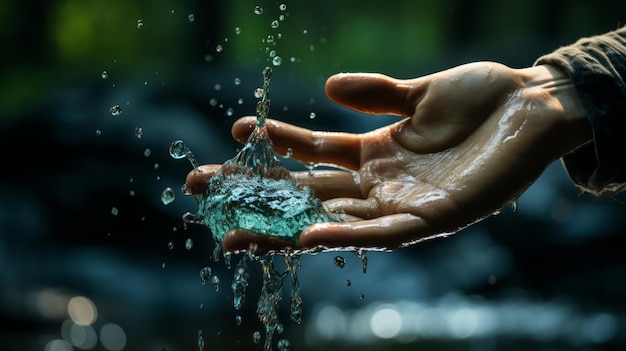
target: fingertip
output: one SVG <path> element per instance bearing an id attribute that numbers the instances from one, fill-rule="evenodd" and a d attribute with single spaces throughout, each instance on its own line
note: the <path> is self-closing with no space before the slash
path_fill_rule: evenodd
<path id="1" fill-rule="evenodd" d="M 325 85 L 325 92 L 329 99 L 338 104 L 360 112 L 377 115 L 381 114 L 400 115 L 408 116 L 413 112 L 405 105 L 405 99 L 410 85 L 405 84 L 405 81 L 400 80 L 378 73 L 339 73 L 328 78 Z"/>
<path id="2" fill-rule="evenodd" d="M 247 142 L 249 136 L 255 128 L 256 124 L 256 117 L 252 116 L 246 116 L 237 120 L 233 125 L 231 129 L 231 133 L 234 139 L 243 144 Z"/>
<path id="3" fill-rule="evenodd" d="M 202 165 L 195 168 L 188 173 L 185 183 L 193 195 L 203 194 L 206 190 L 208 181 L 211 177 L 215 175 L 219 169 L 220 165 Z"/>

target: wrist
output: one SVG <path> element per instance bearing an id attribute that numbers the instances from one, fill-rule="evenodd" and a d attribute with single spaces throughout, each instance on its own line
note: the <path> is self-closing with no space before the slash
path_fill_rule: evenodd
<path id="1" fill-rule="evenodd" d="M 518 70 L 524 84 L 523 88 L 537 104 L 539 113 L 534 116 L 540 118 L 553 132 L 555 146 L 561 155 L 565 154 L 591 141 L 592 137 L 591 127 L 587 115 L 572 81 L 565 71 L 556 65 L 545 64 Z"/>

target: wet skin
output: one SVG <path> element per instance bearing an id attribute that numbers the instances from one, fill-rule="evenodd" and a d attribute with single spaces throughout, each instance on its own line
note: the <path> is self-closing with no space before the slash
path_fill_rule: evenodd
<path id="1" fill-rule="evenodd" d="M 314 189 L 329 211 L 345 213 L 346 222 L 313 224 L 300 234 L 300 249 L 335 250 L 362 248 L 372 250 L 387 250 L 412 244 L 426 239 L 452 234 L 495 213 L 521 195 L 551 162 L 591 140 L 590 128 L 571 81 L 559 68 L 547 65 L 516 70 L 494 62 L 480 62 L 460 66 L 420 78 L 401 80 L 378 74 L 340 74 L 330 77 L 326 83 L 326 94 L 336 103 L 367 114 L 387 114 L 399 116 L 399 122 L 362 134 L 314 131 L 273 120 L 266 120 L 269 133 L 278 154 L 286 154 L 289 147 L 293 150 L 292 157 L 306 164 L 310 162 L 335 165 L 338 170 L 291 173 L 295 180 Z M 293 245 L 274 238 L 234 229 L 225 236 L 223 250 L 234 252 L 253 248 L 261 251 L 282 249 Z M 206 182 L 221 165 L 204 165 L 188 173 L 186 182 L 194 194 L 203 193 Z M 255 117 L 243 117 L 232 126 L 233 137 L 244 144 L 254 127 Z"/>

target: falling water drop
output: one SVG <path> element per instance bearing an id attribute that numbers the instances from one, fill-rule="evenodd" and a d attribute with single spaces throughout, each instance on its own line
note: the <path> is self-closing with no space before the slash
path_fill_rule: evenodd
<path id="1" fill-rule="evenodd" d="M 195 15 L 193 14 L 189 14 L 188 17 L 188 21 L 190 22 L 194 22 L 195 18 Z"/>
<path id="2" fill-rule="evenodd" d="M 277 346 L 278 350 L 281 351 L 289 351 L 290 346 L 290 342 L 286 339 L 282 339 L 278 341 Z"/>
<path id="3" fill-rule="evenodd" d="M 309 116 L 311 118 L 309 119 L 314 119 L 316 118 L 316 114 L 315 112 L 311 112 Z"/>
<path id="4" fill-rule="evenodd" d="M 264 10 L 262 6 L 258 5 L 256 7 L 255 5 L 254 13 L 258 15 L 262 14 Z"/>
<path id="5" fill-rule="evenodd" d="M 120 116 L 122 114 L 122 110 L 120 106 L 121 105 L 113 105 L 109 110 L 110 113 L 114 116 Z"/>
<path id="6" fill-rule="evenodd" d="M 261 338 L 261 333 L 258 331 L 254 331 L 252 335 L 254 344 L 258 344 L 260 342 Z"/>
<path id="7" fill-rule="evenodd" d="M 135 135 L 138 139 L 142 138 L 143 134 L 143 128 L 141 127 L 137 127 L 135 130 L 134 135 L 135 133 Z"/>
<path id="8" fill-rule="evenodd" d="M 219 276 L 213 276 L 211 283 L 212 283 L 213 288 L 217 291 L 219 290 L 220 280 L 218 277 Z"/>
<path id="9" fill-rule="evenodd" d="M 334 260 L 334 264 L 338 267 L 340 268 L 344 268 L 345 266 L 346 261 L 344 257 L 340 256 L 335 256 Z"/>
<path id="10" fill-rule="evenodd" d="M 272 64 L 275 66 L 280 66 L 282 62 L 282 60 L 280 56 L 275 56 L 272 60 Z"/>
<path id="11" fill-rule="evenodd" d="M 164 189 L 161 194 L 161 201 L 164 205 L 168 205 L 174 201 L 175 199 L 175 194 L 172 188 L 170 187 L 168 187 Z"/>
<path id="12" fill-rule="evenodd" d="M 279 26 L 279 21 L 277 20 L 273 20 L 271 23 L 271 27 L 274 29 L 278 28 Z"/>
<path id="13" fill-rule="evenodd" d="M 203 351 L 205 346 L 205 342 L 203 337 L 202 332 L 200 329 L 198 332 L 198 349 L 199 351 Z"/>
<path id="14" fill-rule="evenodd" d="M 211 277 L 212 271 L 210 267 L 206 266 L 207 267 L 203 267 L 200 271 L 200 275 L 201 279 L 203 285 L 205 285 L 207 280 Z"/>
<path id="15" fill-rule="evenodd" d="M 187 158 L 191 163 L 193 168 L 197 168 L 199 165 L 190 149 L 187 146 L 182 140 L 177 140 L 171 144 L 169 149 L 169 153 L 172 158 L 177 159 Z"/>
<path id="16" fill-rule="evenodd" d="M 187 250 L 191 250 L 193 247 L 193 240 L 191 238 L 187 238 L 185 242 L 185 249 Z"/>
<path id="17" fill-rule="evenodd" d="M 242 323 L 242 319 L 241 315 L 236 315 L 235 318 L 235 322 L 237 326 L 241 325 Z"/>
<path id="18" fill-rule="evenodd" d="M 173 250 L 174 248 L 174 243 L 170 241 L 167 245 L 169 250 Z"/>
<path id="19" fill-rule="evenodd" d="M 285 4 L 281 4 L 280 3 L 279 8 L 281 11 L 285 11 L 287 9 L 287 5 Z"/>
<path id="20" fill-rule="evenodd" d="M 256 97 L 257 99 L 262 97 L 264 92 L 262 88 L 258 87 L 254 92 L 255 99 Z"/>
<path id="21" fill-rule="evenodd" d="M 107 79 L 108 77 L 108 72 L 105 70 L 103 70 L 101 74 L 102 79 Z"/>
<path id="22" fill-rule="evenodd" d="M 137 28 L 139 29 L 143 28 L 144 24 L 143 20 L 139 19 L 137 21 Z"/>

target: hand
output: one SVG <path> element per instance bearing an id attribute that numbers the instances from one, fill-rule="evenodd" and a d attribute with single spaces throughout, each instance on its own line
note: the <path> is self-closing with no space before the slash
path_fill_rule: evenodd
<path id="1" fill-rule="evenodd" d="M 273 120 L 267 120 L 268 131 L 278 153 L 285 154 L 288 147 L 293 150 L 292 156 L 306 164 L 310 162 L 336 165 L 339 170 L 291 173 L 297 181 L 314 189 L 330 212 L 343 211 L 349 222 L 314 224 L 301 233 L 300 244 L 303 248 L 387 250 L 416 243 L 422 240 L 454 233 L 497 212 L 524 192 L 550 163 L 592 139 L 588 123 L 573 86 L 566 74 L 556 67 L 546 65 L 516 70 L 490 61 L 461 66 L 416 79 L 400 80 L 377 74 L 340 74 L 330 77 L 325 86 L 330 100 L 364 113 L 410 116 L 388 126 L 363 134 L 312 131 Z M 276 248 L 286 243 L 235 228 L 224 239 L 224 251 L 246 250 L 251 243 L 262 248 Z M 219 165 L 199 167 L 188 175 L 187 182 L 194 193 L 201 193 L 208 179 Z M 237 120 L 232 129 L 233 136 L 243 144 L 254 127 L 255 118 L 248 117 Z"/>

